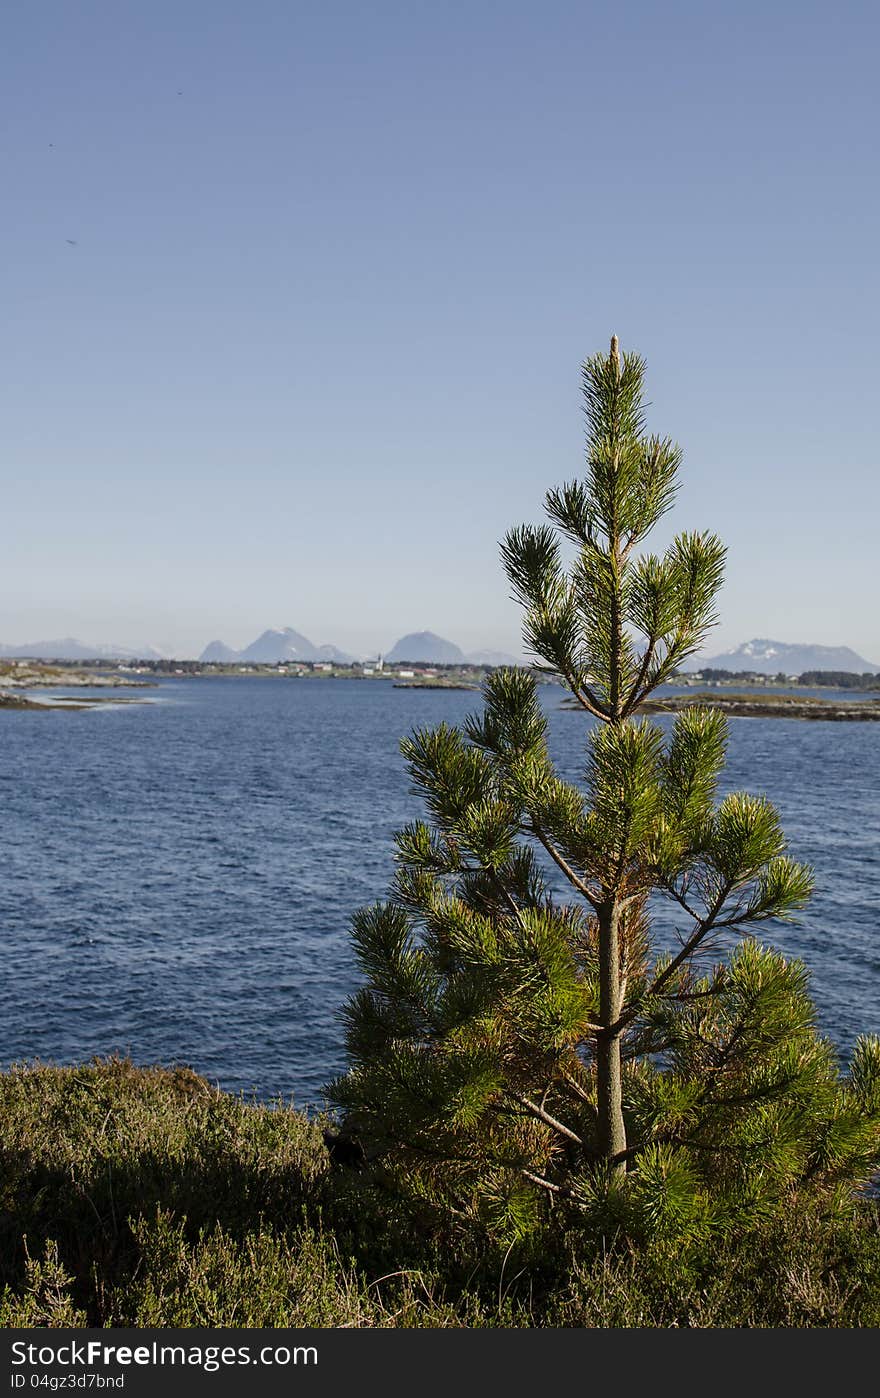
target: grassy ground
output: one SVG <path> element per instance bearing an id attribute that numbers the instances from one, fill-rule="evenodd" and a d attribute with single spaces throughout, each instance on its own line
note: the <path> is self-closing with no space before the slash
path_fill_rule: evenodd
<path id="1" fill-rule="evenodd" d="M 318 1125 L 290 1109 L 251 1104 L 222 1093 L 187 1069 L 138 1069 L 127 1061 L 114 1060 L 68 1069 L 39 1066 L 0 1074 L 0 1323 L 4 1326 L 374 1326 L 533 1326 L 600 1327 L 661 1326 L 880 1326 L 880 1231 L 875 1207 L 863 1202 L 835 1221 L 793 1216 L 686 1263 L 674 1256 L 610 1250 L 605 1256 L 584 1255 L 576 1238 L 551 1237 L 527 1255 L 498 1254 L 481 1238 L 447 1236 L 436 1219 L 418 1215 L 371 1178 L 329 1168 Z"/>

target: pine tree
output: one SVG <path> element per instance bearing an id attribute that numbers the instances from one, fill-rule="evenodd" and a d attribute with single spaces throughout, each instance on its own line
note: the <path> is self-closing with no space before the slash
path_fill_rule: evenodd
<path id="1" fill-rule="evenodd" d="M 541 670 L 563 683 L 588 720 L 583 784 L 562 780 L 551 761 L 535 672 L 498 670 L 484 683 L 485 710 L 456 728 L 415 731 L 401 746 L 431 820 L 408 825 L 397 837 L 397 871 L 390 899 L 355 915 L 352 938 L 367 981 L 344 1009 L 350 1069 L 328 1091 L 368 1154 L 408 1189 L 461 1217 L 479 1217 L 505 1237 L 528 1233 L 554 1208 L 582 1220 L 615 1218 L 630 1230 L 695 1236 L 801 1193 L 850 1188 L 876 1168 L 880 1135 L 880 1042 L 860 1040 L 848 1076 L 841 1078 L 831 1046 L 817 1034 L 805 969 L 750 939 L 758 923 L 792 917 L 810 897 L 811 871 L 789 857 L 776 810 L 760 795 L 716 796 L 727 741 L 723 714 L 706 709 L 682 711 L 668 729 L 638 716 L 643 703 L 697 650 L 713 623 L 725 549 L 711 533 L 681 533 L 661 557 L 643 550 L 644 539 L 673 503 L 681 454 L 675 443 L 646 433 L 642 399 L 645 363 L 613 340 L 609 354 L 589 358 L 581 369 L 587 433 L 586 476 L 546 495 L 547 526 L 514 528 L 502 546 L 503 565 L 524 613 L 524 640 Z M 681 923 L 677 951 L 658 953 L 650 932 L 656 899 L 672 904 Z"/>

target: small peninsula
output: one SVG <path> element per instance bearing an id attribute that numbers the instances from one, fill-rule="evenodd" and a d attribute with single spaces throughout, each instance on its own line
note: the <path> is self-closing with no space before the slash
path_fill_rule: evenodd
<path id="1" fill-rule="evenodd" d="M 656 696 L 642 704 L 639 712 L 647 714 L 677 713 L 695 707 L 712 708 L 734 717 L 776 718 L 830 721 L 880 721 L 880 699 L 843 701 L 807 696 L 798 696 L 781 693 L 762 693 L 701 691 L 684 695 Z"/>
<path id="2" fill-rule="evenodd" d="M 0 711 L 30 711 L 45 712 L 63 710 L 81 710 L 107 704 L 133 703 L 144 702 L 140 696 L 98 695 L 54 695 L 46 700 L 27 698 L 19 691 L 30 689 L 54 691 L 59 688 L 90 689 L 155 688 L 155 681 L 135 679 L 122 676 L 113 671 L 80 669 L 20 660 L 0 663 Z"/>
<path id="3" fill-rule="evenodd" d="M 693 693 L 652 697 L 639 705 L 638 712 L 647 715 L 676 714 L 692 708 L 706 708 L 718 710 L 732 717 L 765 718 L 830 721 L 880 721 L 880 699 L 838 701 L 810 696 L 799 696 L 783 693 L 712 692 L 701 691 Z M 581 706 L 574 698 L 562 700 L 560 708 L 581 710 Z"/>
<path id="4" fill-rule="evenodd" d="M 115 669 L 76 667 L 59 664 L 50 665 L 37 661 L 14 660 L 0 662 L 0 684 L 11 689 L 68 687 L 66 688 L 140 688 L 155 687 L 155 681 L 147 679 L 135 679 L 119 674 Z"/>
<path id="5" fill-rule="evenodd" d="M 46 701 L 35 700 L 5 691 L 0 691 L 0 710 L 9 710 L 45 712 L 76 711 L 98 707 L 104 705 L 137 704 L 147 702 L 139 697 L 99 696 L 58 696 Z"/>
<path id="6" fill-rule="evenodd" d="M 398 689 L 464 690 L 479 691 L 480 686 L 474 683 L 436 678 L 438 679 L 414 680 L 405 680 L 395 681 L 392 687 Z"/>

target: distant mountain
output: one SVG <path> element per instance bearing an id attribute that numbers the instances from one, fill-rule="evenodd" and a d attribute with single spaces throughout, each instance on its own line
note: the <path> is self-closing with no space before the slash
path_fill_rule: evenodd
<path id="1" fill-rule="evenodd" d="M 164 653 L 150 646 L 135 649 L 113 644 L 90 645 L 75 638 L 68 638 L 15 645 L 0 645 L 0 656 L 49 660 L 145 660 L 158 660 L 166 658 Z"/>
<path id="2" fill-rule="evenodd" d="M 317 647 L 306 637 L 289 627 L 280 630 L 268 629 L 250 645 L 240 653 L 239 660 L 246 662 L 270 664 L 291 660 L 316 660 L 322 658 Z"/>
<path id="3" fill-rule="evenodd" d="M 521 666 L 526 662 L 506 652 L 491 650 L 481 650 L 467 653 L 464 658 L 468 664 L 496 667 L 514 667 Z"/>
<path id="4" fill-rule="evenodd" d="M 344 665 L 348 664 L 357 658 L 351 654 L 341 650 L 334 645 L 326 644 L 322 644 L 317 648 L 318 652 L 318 657 L 322 660 L 331 662 L 335 664 Z"/>
<path id="5" fill-rule="evenodd" d="M 809 671 L 822 670 L 861 673 L 880 671 L 880 666 L 860 656 L 848 647 L 829 647 L 811 644 L 793 644 L 762 638 L 757 638 L 743 643 L 737 648 L 712 657 L 692 657 L 682 668 L 688 671 L 698 671 L 709 668 L 743 671 L 749 670 L 763 674 L 782 673 L 796 675 Z"/>
<path id="6" fill-rule="evenodd" d="M 212 641 L 204 650 L 199 658 L 201 662 L 272 664 L 289 661 L 328 661 L 338 664 L 349 664 L 355 657 L 328 643 L 317 647 L 306 637 L 289 627 L 282 630 L 270 629 L 264 632 L 243 651 L 235 651 L 220 640 Z"/>
<path id="7" fill-rule="evenodd" d="M 200 662 L 217 663 L 235 663 L 239 658 L 239 652 L 235 651 L 219 640 L 214 640 L 204 649 L 199 658 Z"/>
<path id="8" fill-rule="evenodd" d="M 413 662 L 417 663 L 458 664 L 463 663 L 465 658 L 460 648 L 453 643 L 429 631 L 404 635 L 383 658 L 388 663 Z"/>

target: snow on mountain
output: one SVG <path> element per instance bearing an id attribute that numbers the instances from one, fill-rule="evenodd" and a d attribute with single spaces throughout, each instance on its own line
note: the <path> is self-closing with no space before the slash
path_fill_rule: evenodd
<path id="1" fill-rule="evenodd" d="M 240 653 L 239 659 L 243 662 L 270 664 L 292 660 L 315 660 L 321 658 L 318 648 L 306 637 L 292 628 L 288 627 L 280 630 L 268 629 Z"/>
<path id="2" fill-rule="evenodd" d="M 0 645 L 0 656 L 31 659 L 76 661 L 81 660 L 158 660 L 166 658 L 165 653 L 153 647 L 132 648 L 111 643 L 94 645 L 70 637 L 60 639 L 13 645 Z"/>
<path id="3" fill-rule="evenodd" d="M 838 671 L 858 673 L 878 673 L 880 666 L 860 656 L 847 646 L 831 647 L 805 643 L 795 644 L 764 638 L 754 638 L 729 651 L 710 657 L 693 657 L 681 667 L 687 671 L 698 671 L 709 668 L 743 671 L 749 670 L 763 674 L 782 673 L 796 675 L 809 671 Z"/>
<path id="4" fill-rule="evenodd" d="M 204 650 L 199 658 L 202 662 L 272 664 L 292 661 L 327 661 L 338 664 L 349 664 L 355 657 L 331 644 L 316 646 L 307 637 L 289 627 L 281 629 L 268 629 L 242 651 L 235 651 L 220 640 L 212 641 Z"/>

